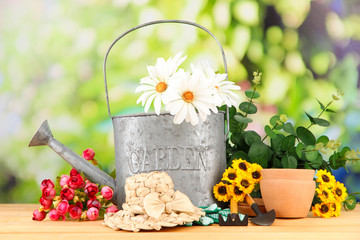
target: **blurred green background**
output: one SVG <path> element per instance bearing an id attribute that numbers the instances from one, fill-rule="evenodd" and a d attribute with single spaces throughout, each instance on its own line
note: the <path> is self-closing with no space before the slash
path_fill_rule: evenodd
<path id="1" fill-rule="evenodd" d="M 102 68 L 103 59 L 110 44 L 118 35 L 131 28 L 146 21 L 162 19 L 182 19 L 196 22 L 211 30 L 224 46 L 228 63 L 229 79 L 242 86 L 241 94 L 251 86 L 252 71 L 263 71 L 263 83 L 260 90 L 262 97 L 257 103 L 260 109 L 251 128 L 263 133 L 263 126 L 276 111 L 285 114 L 298 125 L 308 122 L 303 111 L 316 115 L 319 108 L 316 98 L 325 103 L 331 100 L 331 95 L 339 88 L 345 92 L 345 96 L 332 107 L 339 113 L 324 116 L 333 123 L 329 128 L 315 127 L 311 129 L 318 135 L 325 133 L 332 139 L 339 139 L 352 148 L 360 147 L 360 96 L 359 92 L 360 48 L 360 1 L 356 0 L 257 0 L 164 0 L 160 1 L 142 0 L 31 0 L 0 0 L 0 202 L 37 202 L 40 196 L 39 185 L 44 178 L 55 179 L 56 175 L 67 174 L 71 167 L 48 147 L 27 148 L 33 135 L 44 120 L 48 120 L 55 138 L 80 154 L 88 147 L 95 149 L 97 159 L 108 173 L 115 167 L 112 123 L 107 113 Z M 142 107 L 135 104 L 139 95 L 134 94 L 138 81 L 147 74 L 145 66 L 154 64 L 157 57 L 167 58 L 181 51 L 188 55 L 188 62 L 206 59 L 223 71 L 220 53 L 215 42 L 205 33 L 193 27 L 173 24 L 164 24 L 146 28 L 132 33 L 120 41 L 112 51 L 108 60 L 108 78 L 112 115 L 143 112 Z M 344 181 L 351 192 L 360 192 L 360 165 L 349 163 L 350 174 L 343 171 L 336 171 L 338 180 Z"/>

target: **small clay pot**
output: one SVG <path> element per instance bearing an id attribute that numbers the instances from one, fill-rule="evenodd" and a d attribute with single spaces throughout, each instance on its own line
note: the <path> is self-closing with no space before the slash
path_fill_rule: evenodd
<path id="1" fill-rule="evenodd" d="M 238 202 L 238 211 L 242 214 L 248 214 L 248 216 L 256 216 L 256 215 L 250 206 L 245 202 Z M 259 207 L 259 208 L 262 213 L 266 213 L 266 211 L 262 198 L 253 198 L 256 203 Z"/>
<path id="2" fill-rule="evenodd" d="M 277 217 L 280 218 L 303 218 L 308 215 L 315 192 L 316 185 L 314 179 L 315 170 L 307 169 L 262 169 L 262 179 L 260 182 L 260 188 L 265 207 L 267 211 L 274 209 Z"/>

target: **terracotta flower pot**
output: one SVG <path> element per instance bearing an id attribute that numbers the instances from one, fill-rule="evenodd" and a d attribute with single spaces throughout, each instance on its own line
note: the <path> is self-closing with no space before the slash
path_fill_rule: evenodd
<path id="1" fill-rule="evenodd" d="M 262 179 L 260 182 L 260 188 L 266 210 L 269 211 L 274 208 L 277 217 L 282 218 L 302 218 L 306 217 L 310 209 L 312 201 L 314 197 L 316 185 L 314 179 L 315 170 L 305 169 L 262 169 Z"/>

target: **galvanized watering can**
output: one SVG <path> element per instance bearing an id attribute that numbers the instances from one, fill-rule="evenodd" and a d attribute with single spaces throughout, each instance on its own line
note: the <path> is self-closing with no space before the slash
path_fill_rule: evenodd
<path id="1" fill-rule="evenodd" d="M 137 29 L 154 24 L 165 23 L 180 23 L 197 27 L 205 31 L 215 39 L 219 46 L 222 56 L 226 74 L 227 70 L 225 55 L 222 46 L 212 33 L 202 26 L 192 22 L 180 20 L 160 20 L 146 23 L 135 27 L 120 35 L 110 46 L 105 56 L 103 68 L 108 112 L 113 124 L 115 147 L 115 155 L 117 176 L 115 180 L 106 173 L 90 163 L 54 138 L 46 121 L 41 125 L 28 146 L 48 145 L 65 160 L 78 171 L 84 173 L 88 179 L 101 185 L 107 185 L 115 189 L 113 200 L 119 207 L 125 202 L 125 193 L 124 188 L 126 178 L 138 173 L 154 171 L 166 171 L 173 180 L 175 188 L 186 194 L 196 206 L 205 206 L 216 202 L 212 193 L 212 188 L 220 179 L 226 167 L 225 141 L 227 137 L 224 124 L 224 112 L 213 113 L 204 121 L 195 126 L 188 123 L 174 124 L 172 115 L 165 113 L 159 115 L 153 114 L 136 114 L 116 116 L 111 116 L 107 86 L 106 69 L 106 63 L 109 52 L 116 42 L 129 33 Z M 229 129 L 229 121 L 227 121 L 227 129 Z"/>

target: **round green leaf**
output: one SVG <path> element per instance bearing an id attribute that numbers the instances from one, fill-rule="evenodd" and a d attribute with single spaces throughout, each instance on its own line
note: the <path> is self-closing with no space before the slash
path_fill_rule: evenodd
<path id="1" fill-rule="evenodd" d="M 357 201 L 354 195 L 348 195 L 344 202 L 344 206 L 346 210 L 352 210 L 356 207 L 357 203 Z"/>
<path id="2" fill-rule="evenodd" d="M 254 99 L 259 98 L 260 96 L 259 92 L 251 90 L 246 90 L 245 93 L 246 96 L 251 99 L 251 98 Z"/>
<path id="3" fill-rule="evenodd" d="M 314 118 L 313 120 L 314 124 L 321 126 L 326 127 L 330 126 L 330 122 L 327 121 L 327 120 L 320 118 Z"/>
<path id="4" fill-rule="evenodd" d="M 317 140 L 316 143 L 320 143 L 320 142 L 324 144 L 324 146 L 328 143 L 329 139 L 327 136 L 323 135 L 324 136 L 320 136 Z"/>
<path id="5" fill-rule="evenodd" d="M 322 167 L 322 165 L 324 161 L 321 154 L 318 154 L 317 158 L 313 161 L 310 162 L 310 166 L 314 168 L 314 169 L 318 169 L 321 165 Z"/>
<path id="6" fill-rule="evenodd" d="M 290 156 L 284 155 L 281 160 L 281 164 L 283 168 L 297 168 L 298 162 L 297 164 L 297 160 L 294 156 Z"/>
<path id="7" fill-rule="evenodd" d="M 319 153 L 318 152 L 313 145 L 310 145 L 306 147 L 305 156 L 308 161 L 312 162 L 316 160 L 318 156 Z"/>
<path id="8" fill-rule="evenodd" d="M 296 132 L 299 139 L 306 145 L 315 145 L 316 141 L 315 137 L 309 130 L 301 126 L 297 128 Z"/>
<path id="9" fill-rule="evenodd" d="M 304 144 L 300 142 L 299 144 L 298 142 L 298 146 L 297 144 L 295 151 L 296 149 L 296 153 L 299 158 L 302 158 L 302 151 L 304 148 Z"/>
<path id="10" fill-rule="evenodd" d="M 265 131 L 267 135 L 271 138 L 272 138 L 276 137 L 276 133 L 271 129 L 269 125 L 266 125 L 265 127 Z"/>
<path id="11" fill-rule="evenodd" d="M 244 117 L 240 115 L 235 115 L 234 118 L 235 120 L 241 123 L 243 123 L 247 124 L 252 122 L 252 119 Z"/>
<path id="12" fill-rule="evenodd" d="M 289 122 L 285 123 L 283 126 L 283 130 L 288 133 L 294 135 L 296 135 L 293 125 Z"/>
<path id="13" fill-rule="evenodd" d="M 247 102 L 243 102 L 239 105 L 239 109 L 244 112 L 250 114 L 255 114 L 257 111 L 257 107 L 252 103 Z"/>
<path id="14" fill-rule="evenodd" d="M 243 133 L 243 136 L 247 145 L 250 146 L 255 142 L 260 141 L 261 141 L 261 137 L 254 131 L 247 131 Z"/>
<path id="15" fill-rule="evenodd" d="M 345 167 L 346 160 L 342 159 L 342 157 L 340 153 L 334 153 L 331 157 L 330 155 L 329 161 L 330 167 L 335 170 L 340 168 L 341 167 Z"/>
<path id="16" fill-rule="evenodd" d="M 260 141 L 253 144 L 252 144 L 249 150 L 248 155 L 252 163 L 256 163 L 260 164 L 263 168 L 267 168 L 268 167 L 268 163 L 270 160 L 272 156 L 272 153 L 270 149 L 267 145 Z"/>
<path id="17" fill-rule="evenodd" d="M 281 147 L 283 151 L 289 151 L 293 150 L 293 149 L 295 145 L 295 137 L 294 135 L 290 135 L 286 137 L 285 137 L 283 141 L 282 142 Z"/>

